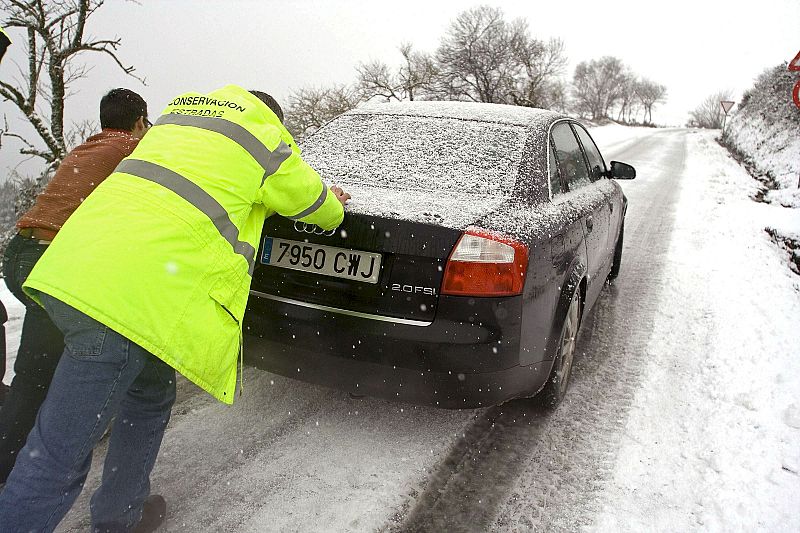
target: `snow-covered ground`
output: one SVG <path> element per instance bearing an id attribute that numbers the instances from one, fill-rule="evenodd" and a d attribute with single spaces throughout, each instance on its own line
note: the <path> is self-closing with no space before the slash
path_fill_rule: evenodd
<path id="1" fill-rule="evenodd" d="M 757 171 L 773 177 L 776 189 L 767 191 L 765 200 L 780 205 L 800 209 L 800 133 L 794 124 L 780 123 L 776 124 L 768 118 L 749 115 L 740 120 L 733 120 L 727 135 L 731 143 L 751 161 Z"/>
<path id="2" fill-rule="evenodd" d="M 619 280 L 607 290 L 584 328 L 584 353 L 564 404 L 552 415 L 529 410 L 524 403 L 486 410 L 451 412 L 366 399 L 352 400 L 344 394 L 247 369 L 244 396 L 232 407 L 221 406 L 184 381 L 154 474 L 154 489 L 166 494 L 171 509 L 164 531 L 216 530 L 329 532 L 402 531 L 425 500 L 462 503 L 439 514 L 474 512 L 481 521 L 436 531 L 532 531 L 536 530 L 637 531 L 800 531 L 800 278 L 789 270 L 785 253 L 773 244 L 763 228 L 777 226 L 800 234 L 799 212 L 749 200 L 756 184 L 713 138 L 718 132 L 632 128 L 614 125 L 590 130 L 606 157 L 636 163 L 640 179 L 622 184 L 631 201 L 626 229 L 626 252 Z M 16 351 L 23 309 L 2 285 L 0 295 L 9 310 L 9 357 Z M 87 527 L 87 494 L 83 495 L 58 531 L 81 531 Z M 668 238 L 652 258 L 658 273 L 642 258 L 664 233 Z M 96 486 L 103 451 L 100 447 L 85 492 Z M 500 454 L 495 462 L 483 460 L 489 454 Z"/>
<path id="3" fill-rule="evenodd" d="M 672 130 L 641 127 L 630 127 L 614 123 L 598 127 L 589 127 L 590 134 L 607 160 L 610 154 L 623 152 L 625 147 L 633 144 L 639 139 L 653 135 L 654 133 Z M 607 164 L 611 161 L 606 161 Z"/>
<path id="4" fill-rule="evenodd" d="M 700 132 L 692 134 L 669 255 L 667 278 L 648 349 L 649 362 L 626 423 L 612 481 L 600 497 L 604 504 L 593 529 L 604 531 L 800 531 L 800 328 L 800 278 L 789 270 L 782 252 L 772 243 L 763 228 L 779 224 L 800 231 L 800 212 L 751 201 L 754 180 L 713 140 L 717 132 Z"/>
<path id="5" fill-rule="evenodd" d="M 13 367 L 19 342 L 25 310 L 24 306 L 10 293 L 5 284 L 5 280 L 0 277 L 0 299 L 8 312 L 9 320 L 5 325 L 6 343 L 6 372 L 5 377 L 0 376 L 0 380 L 9 385 L 13 377 Z"/>

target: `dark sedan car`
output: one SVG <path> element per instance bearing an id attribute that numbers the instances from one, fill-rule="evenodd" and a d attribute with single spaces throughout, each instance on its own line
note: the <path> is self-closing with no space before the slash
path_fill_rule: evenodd
<path id="1" fill-rule="evenodd" d="M 619 185 L 609 178 L 633 178 L 636 172 L 625 163 L 612 162 L 609 170 L 587 131 L 577 121 L 553 112 L 513 106 L 452 102 L 410 102 L 358 108 L 334 119 L 304 142 L 304 157 L 328 182 L 340 184 L 353 196 L 342 226 L 332 231 L 274 216 L 265 225 L 245 321 L 245 355 L 249 363 L 271 372 L 364 395 L 450 408 L 486 406 L 539 393 L 545 402 L 554 405 L 565 395 L 581 318 L 594 303 L 607 280 L 619 272 L 626 201 Z"/>

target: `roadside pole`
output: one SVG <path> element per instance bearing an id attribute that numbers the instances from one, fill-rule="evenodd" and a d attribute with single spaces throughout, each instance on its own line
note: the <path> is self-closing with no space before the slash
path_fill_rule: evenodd
<path id="1" fill-rule="evenodd" d="M 729 111 L 736 102 L 730 101 L 720 101 L 721 106 L 724 112 L 723 124 L 722 129 L 722 136 L 724 139 L 725 127 L 726 123 L 727 115 Z"/>

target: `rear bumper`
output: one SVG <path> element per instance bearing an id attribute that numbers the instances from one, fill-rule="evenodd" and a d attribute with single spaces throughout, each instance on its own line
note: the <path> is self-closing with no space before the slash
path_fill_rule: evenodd
<path id="1" fill-rule="evenodd" d="M 533 395 L 541 388 L 549 374 L 551 361 L 525 366 L 519 364 L 520 302 L 518 298 L 493 298 L 475 299 L 441 296 L 435 321 L 425 326 L 373 320 L 251 296 L 245 320 L 245 358 L 248 364 L 280 375 L 355 393 L 396 401 L 450 408 L 474 408 L 494 405 L 513 398 Z"/>
<path id="2" fill-rule="evenodd" d="M 371 362 L 343 358 L 297 348 L 288 349 L 285 345 L 257 337 L 245 336 L 245 358 L 248 364 L 280 375 L 361 395 L 421 405 L 427 405 L 449 409 L 488 407 L 513 398 L 533 395 L 544 383 L 550 370 L 548 361 L 526 367 L 519 366 L 499 371 L 483 373 L 443 372 L 430 372 L 387 366 Z"/>

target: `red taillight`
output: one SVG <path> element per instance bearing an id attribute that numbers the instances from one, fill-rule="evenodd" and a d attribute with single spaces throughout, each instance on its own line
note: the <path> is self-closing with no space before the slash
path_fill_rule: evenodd
<path id="1" fill-rule="evenodd" d="M 461 236 L 446 264 L 441 292 L 448 295 L 471 296 L 505 296 L 521 294 L 528 265 L 528 246 L 509 238 L 480 229 L 470 228 Z"/>

